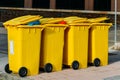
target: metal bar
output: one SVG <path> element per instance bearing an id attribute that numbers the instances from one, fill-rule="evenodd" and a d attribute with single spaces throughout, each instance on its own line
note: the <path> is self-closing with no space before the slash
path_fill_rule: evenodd
<path id="1" fill-rule="evenodd" d="M 115 35 L 114 39 L 116 45 L 117 42 L 117 0 L 115 0 L 115 34 L 114 37 Z"/>

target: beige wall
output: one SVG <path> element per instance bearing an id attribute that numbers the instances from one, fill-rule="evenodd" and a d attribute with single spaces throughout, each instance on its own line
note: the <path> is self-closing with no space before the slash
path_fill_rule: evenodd
<path id="1" fill-rule="evenodd" d="M 55 9 L 56 7 L 56 0 L 50 0 L 50 9 Z"/>
<path id="2" fill-rule="evenodd" d="M 85 10 L 93 10 L 94 6 L 93 8 L 94 0 L 85 0 Z"/>
<path id="3" fill-rule="evenodd" d="M 94 10 L 94 0 L 85 0 L 85 10 Z M 24 7 L 27 8 L 32 8 L 32 0 L 24 0 Z M 56 7 L 56 0 L 50 0 L 50 9 L 55 9 Z M 114 11 L 114 7 L 115 5 L 114 6 L 115 2 L 114 4 L 115 0 L 111 0 L 111 11 Z M 120 11 L 120 7 L 119 3 L 120 5 L 120 0 L 117 0 L 117 4 L 119 4 L 117 6 L 118 10 L 116 11 Z"/>
<path id="4" fill-rule="evenodd" d="M 32 0 L 24 0 L 24 7 L 27 8 L 32 8 Z"/>
<path id="5" fill-rule="evenodd" d="M 111 11 L 114 11 L 115 5 L 115 0 L 111 0 Z M 120 6 L 119 3 L 120 5 L 120 0 L 117 0 L 117 11 L 120 11 Z"/>

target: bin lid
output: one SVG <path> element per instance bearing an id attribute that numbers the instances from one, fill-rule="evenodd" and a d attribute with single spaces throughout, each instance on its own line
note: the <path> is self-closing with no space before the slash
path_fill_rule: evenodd
<path id="1" fill-rule="evenodd" d="M 75 23 L 81 23 L 86 21 L 87 19 L 88 18 L 76 17 L 78 16 L 74 16 L 72 17 L 68 17 L 64 18 L 64 22 L 65 20 L 68 24 Z"/>
<path id="2" fill-rule="evenodd" d="M 20 25 L 16 27 L 19 28 L 44 28 L 46 26 L 40 25 L 32 25 L 34 26 L 26 25 Z"/>
<path id="3" fill-rule="evenodd" d="M 31 26 L 27 25 L 18 25 L 18 26 L 14 28 L 16 28 L 29 29 L 40 29 L 42 31 L 45 27 L 46 26 L 40 25 L 35 25 Z"/>
<path id="4" fill-rule="evenodd" d="M 33 21 L 39 20 L 39 19 L 43 17 L 39 15 L 27 15 L 19 17 L 18 17 L 7 21 L 2 24 L 6 26 L 7 25 L 12 25 L 16 26 L 17 25 L 26 24 Z"/>
<path id="5" fill-rule="evenodd" d="M 71 23 L 73 24 L 68 24 L 71 26 L 91 26 L 91 23 Z"/>
<path id="6" fill-rule="evenodd" d="M 62 21 L 63 21 L 63 18 L 42 18 L 44 19 L 40 19 L 41 24 L 57 24 Z"/>
<path id="7" fill-rule="evenodd" d="M 102 22 L 106 20 L 109 20 L 109 18 L 105 17 L 99 17 L 97 18 L 92 18 L 87 20 L 87 22 L 93 23 L 97 23 Z"/>
<path id="8" fill-rule="evenodd" d="M 47 21 L 54 19 L 52 18 L 43 18 L 39 20 L 41 23 L 42 24 L 46 24 L 46 22 L 49 22 Z"/>
<path id="9" fill-rule="evenodd" d="M 68 27 L 68 25 L 66 24 L 46 24 L 43 26 L 48 27 Z"/>
<path id="10" fill-rule="evenodd" d="M 90 25 L 95 26 L 112 26 L 112 23 L 93 23 Z"/>

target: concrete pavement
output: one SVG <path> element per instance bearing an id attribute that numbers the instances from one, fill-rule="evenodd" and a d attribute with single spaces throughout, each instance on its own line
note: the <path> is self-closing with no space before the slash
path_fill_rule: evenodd
<path id="1" fill-rule="evenodd" d="M 85 69 L 75 70 L 69 68 L 65 69 L 61 70 L 63 71 L 48 73 L 42 72 L 38 75 L 34 76 L 29 76 L 25 78 L 21 78 L 16 74 L 8 74 L 4 72 L 4 68 L 5 64 L 7 64 L 8 63 L 7 54 L 4 54 L 0 53 L 0 80 L 2 80 L 3 77 L 3 80 L 89 80 L 87 79 L 92 80 L 117 80 L 117 78 L 120 77 L 120 51 L 117 51 L 113 53 L 109 53 L 109 65 L 105 66 L 98 67 L 90 66 L 89 67 Z M 118 79 L 119 80 L 120 80 L 120 78 Z M 116 75 L 117 77 L 115 77 Z M 112 79 L 113 78 L 115 79 Z"/>

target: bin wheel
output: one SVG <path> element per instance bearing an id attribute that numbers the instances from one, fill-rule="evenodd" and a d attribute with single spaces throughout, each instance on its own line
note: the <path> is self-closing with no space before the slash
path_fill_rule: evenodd
<path id="1" fill-rule="evenodd" d="M 6 64 L 5 67 L 5 72 L 10 74 L 11 73 L 13 72 L 9 69 L 9 64 Z"/>
<path id="2" fill-rule="evenodd" d="M 28 71 L 27 68 L 23 67 L 22 66 L 19 70 L 19 76 L 21 77 L 23 77 L 27 76 Z"/>
<path id="3" fill-rule="evenodd" d="M 77 61 L 73 61 L 72 66 L 73 69 L 76 70 L 79 68 L 79 62 Z"/>
<path id="4" fill-rule="evenodd" d="M 51 63 L 47 63 L 44 68 L 45 72 L 49 72 L 47 73 L 52 72 L 53 67 Z"/>
<path id="5" fill-rule="evenodd" d="M 98 58 L 97 57 L 94 61 L 94 66 L 98 67 L 99 65 L 100 67 L 100 59 Z"/>

